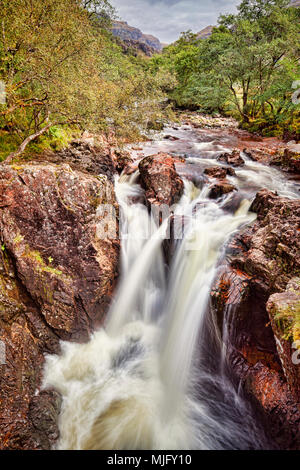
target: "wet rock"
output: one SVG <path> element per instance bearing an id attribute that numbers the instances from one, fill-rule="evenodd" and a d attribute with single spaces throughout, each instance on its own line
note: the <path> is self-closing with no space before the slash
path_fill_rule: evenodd
<path id="1" fill-rule="evenodd" d="M 153 204 L 164 204 L 171 205 L 178 202 L 183 193 L 184 187 L 183 181 L 177 173 L 175 167 L 174 158 L 168 154 L 164 153 L 160 153 L 156 155 L 149 156 L 140 161 L 139 167 L 141 183 L 144 189 L 145 189 L 147 202 L 150 207 Z"/>
<path id="2" fill-rule="evenodd" d="M 112 157 L 114 161 L 115 165 L 115 167 L 118 173 L 122 173 L 123 172 L 125 168 L 129 168 L 133 163 L 133 159 L 130 155 L 130 153 L 124 150 L 119 150 L 117 149 L 112 151 Z"/>
<path id="3" fill-rule="evenodd" d="M 291 144 L 281 152 L 277 156 L 272 159 L 271 164 L 279 166 L 283 169 L 300 176 L 300 144 Z"/>
<path id="4" fill-rule="evenodd" d="M 35 428 L 29 414 L 30 403 L 40 385 L 44 358 L 44 353 L 59 353 L 59 337 L 46 323 L 40 311 L 21 282 L 18 278 L 12 258 L 6 248 L 1 250 L 0 259 L 0 332 L 1 350 L 0 373 L 0 449 L 48 449 L 51 444 L 49 438 Z"/>
<path id="5" fill-rule="evenodd" d="M 253 148 L 249 149 L 245 148 L 244 150 L 243 148 L 243 153 L 249 158 L 254 161 L 264 163 L 269 163 L 269 162 L 271 158 L 270 151 L 268 151 L 265 149 Z"/>
<path id="6" fill-rule="evenodd" d="M 223 339 L 228 341 L 232 348 L 236 351 L 251 365 L 261 362 L 265 365 L 277 371 L 281 370 L 279 357 L 277 353 L 275 340 L 266 310 L 266 303 L 269 297 L 264 290 L 264 287 L 250 276 L 236 268 L 226 265 L 220 273 L 216 280 L 211 293 L 212 304 L 217 317 L 220 330 L 224 333 L 223 328 L 225 321 L 226 327 L 226 338 Z"/>
<path id="7" fill-rule="evenodd" d="M 176 141 L 180 140 L 179 137 L 178 137 L 171 135 L 165 135 L 164 138 L 165 140 Z"/>
<path id="8" fill-rule="evenodd" d="M 220 180 L 215 183 L 210 187 L 209 198 L 214 199 L 216 199 L 220 197 L 233 191 L 236 191 L 237 189 L 234 185 L 230 183 L 225 179 L 224 180 Z"/>
<path id="9" fill-rule="evenodd" d="M 249 369 L 244 382 L 244 388 L 255 402 L 258 410 L 264 423 L 266 431 L 278 448 L 284 450 L 299 450 L 300 442 L 300 408 L 290 391 L 287 384 L 279 373 L 266 367 L 258 362 L 255 366 Z"/>
<path id="10" fill-rule="evenodd" d="M 59 437 L 58 418 L 62 400 L 59 394 L 53 390 L 43 390 L 38 395 L 34 396 L 30 402 L 28 416 L 38 434 L 44 449 L 49 448 L 49 450 Z"/>
<path id="11" fill-rule="evenodd" d="M 212 167 L 206 168 L 203 173 L 209 177 L 220 179 L 222 180 L 226 178 L 226 176 L 235 176 L 236 174 L 234 169 L 233 168 L 214 166 L 216 167 Z"/>
<path id="12" fill-rule="evenodd" d="M 266 430 L 280 449 L 295 449 L 300 447 L 299 427 L 300 411 L 299 377 L 298 364 L 294 368 L 293 357 L 298 359 L 300 355 L 292 346 L 298 331 L 296 316 L 299 298 L 294 286 L 300 269 L 300 201 L 283 198 L 267 190 L 262 190 L 257 195 L 250 209 L 257 213 L 257 221 L 231 240 L 227 249 L 227 262 L 220 271 L 212 291 L 212 301 L 213 309 L 218 319 L 219 328 L 230 345 L 229 361 L 238 381 L 242 380 L 245 389 L 253 399 L 266 423 Z"/>
<path id="13" fill-rule="evenodd" d="M 276 341 L 278 354 L 280 358 L 285 376 L 289 386 L 296 399 L 300 398 L 300 310 L 300 278 L 293 278 L 288 284 L 285 292 L 274 294 L 268 299 L 267 308 Z"/>
<path id="14" fill-rule="evenodd" d="M 220 155 L 217 159 L 219 161 L 224 162 L 235 167 L 242 166 L 246 164 L 241 156 L 240 151 L 235 149 L 230 153 L 224 153 Z"/>
<path id="15" fill-rule="evenodd" d="M 0 263 L 0 343 L 5 350 L 5 362 L 0 364 L 0 449 L 49 449 L 57 437 L 56 419 L 57 401 L 50 393 L 36 393 L 40 388 L 45 353 L 59 353 L 59 340 L 86 341 L 93 330 L 102 323 L 110 301 L 118 272 L 119 254 L 119 242 L 115 239 L 105 239 L 99 230 L 103 214 L 98 208 L 103 203 L 110 203 L 117 209 L 113 186 L 105 174 L 98 177 L 72 170 L 69 165 L 31 163 L 18 166 L 0 166 L 0 226 L 1 240 Z"/>
<path id="16" fill-rule="evenodd" d="M 257 195 L 251 206 L 250 210 L 257 213 L 258 217 L 258 221 L 250 230 L 249 237 L 249 245 L 244 264 L 245 269 L 249 274 L 253 274 L 261 278 L 264 283 L 269 287 L 270 293 L 283 291 L 291 278 L 299 273 L 300 267 L 300 201 L 282 198 L 267 190 L 262 190 Z"/>
<path id="17" fill-rule="evenodd" d="M 190 218 L 186 216 L 182 215 L 171 215 L 168 220 L 168 226 L 166 232 L 166 237 L 164 241 L 162 246 L 165 260 L 168 266 L 174 258 L 175 251 L 177 246 L 184 237 L 184 235 L 188 227 L 189 221 L 190 223 Z"/>
<path id="18" fill-rule="evenodd" d="M 107 176 L 110 181 L 114 181 L 114 176 L 117 172 L 116 164 L 115 164 L 112 153 L 114 149 L 109 143 L 108 141 L 103 141 L 101 146 L 94 143 L 91 139 L 81 139 L 73 141 L 67 148 L 56 152 L 49 152 L 39 156 L 39 161 L 50 162 L 56 164 L 63 164 L 67 162 L 71 169 L 96 175 L 102 174 Z"/>
<path id="19" fill-rule="evenodd" d="M 74 171 L 67 165 L 61 166 L 35 164 L 29 164 L 14 168 L 4 167 L 0 169 L 0 226 L 2 243 L 11 255 L 15 263 L 18 276 L 29 293 L 39 307 L 46 322 L 50 326 L 64 339 L 79 339 L 88 334 L 95 326 L 100 324 L 110 301 L 117 271 L 119 244 L 117 240 L 99 238 L 102 216 L 97 209 L 102 203 L 116 205 L 113 186 L 104 175 L 98 178 Z"/>

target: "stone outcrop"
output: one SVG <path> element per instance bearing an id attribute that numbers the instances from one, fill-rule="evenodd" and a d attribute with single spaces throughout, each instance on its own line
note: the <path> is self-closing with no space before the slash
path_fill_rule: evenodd
<path id="1" fill-rule="evenodd" d="M 232 153 L 227 153 L 227 152 L 220 155 L 217 159 L 217 160 L 228 164 L 229 165 L 236 167 L 241 166 L 243 166 L 245 163 L 241 155 L 239 150 L 236 149 L 231 152 Z"/>
<path id="2" fill-rule="evenodd" d="M 291 143 L 274 157 L 271 161 L 271 165 L 280 166 L 283 170 L 287 170 L 288 172 L 300 175 L 300 144 L 293 144 Z"/>
<path id="3" fill-rule="evenodd" d="M 213 178 L 217 180 L 210 187 L 209 197 L 212 199 L 216 199 L 224 195 L 236 190 L 238 189 L 225 178 L 228 176 L 235 176 L 235 170 L 230 167 L 224 167 L 216 166 L 214 167 L 206 168 L 204 171 L 204 175 L 208 176 L 208 178 Z"/>
<path id="4" fill-rule="evenodd" d="M 130 153 L 124 150 L 119 150 L 117 149 L 112 152 L 112 157 L 115 163 L 115 167 L 118 173 L 122 173 L 122 172 L 125 168 L 129 168 L 130 166 L 134 164 L 134 162 L 130 155 Z"/>
<path id="5" fill-rule="evenodd" d="M 286 382 L 280 374 L 259 362 L 254 366 L 247 368 L 244 362 L 243 373 L 241 379 L 245 390 L 256 409 L 260 418 L 273 442 L 272 449 L 286 449 L 295 450 L 299 449 L 300 437 L 300 414 L 299 407 Z"/>
<path id="6" fill-rule="evenodd" d="M 103 141 L 102 145 L 94 144 L 93 137 L 90 139 L 73 141 L 67 148 L 60 151 L 50 153 L 48 152 L 38 157 L 39 161 L 43 161 L 48 163 L 63 164 L 67 162 L 70 167 L 74 170 L 95 175 L 105 175 L 112 183 L 117 172 L 117 158 L 114 158 L 114 153 L 119 151 L 115 150 L 108 141 Z"/>
<path id="7" fill-rule="evenodd" d="M 224 195 L 234 191 L 236 190 L 236 187 L 225 179 L 221 179 L 216 182 L 217 183 L 212 184 L 210 188 L 209 197 L 212 199 L 216 199 Z"/>
<path id="8" fill-rule="evenodd" d="M 177 174 L 173 157 L 165 153 L 159 153 L 159 154 L 146 157 L 140 161 L 139 166 L 141 184 L 144 189 L 148 206 L 154 204 L 159 205 L 164 204 L 171 205 L 178 202 L 183 193 L 184 187 L 183 181 L 178 174 Z"/>
<path id="9" fill-rule="evenodd" d="M 212 292 L 212 304 L 217 317 L 220 329 L 224 335 L 223 325 L 225 320 L 227 339 L 230 345 L 229 359 L 233 370 L 260 410 L 268 433 L 279 448 L 297 449 L 300 445 L 300 405 L 299 382 L 299 364 L 293 364 L 293 358 L 299 359 L 300 352 L 293 348 L 295 340 L 298 336 L 299 301 L 298 280 L 300 265 L 300 201 L 283 198 L 267 190 L 262 190 L 257 195 L 250 209 L 257 213 L 257 220 L 253 225 L 234 237 L 227 249 L 227 264 L 221 269 Z"/>
<path id="10" fill-rule="evenodd" d="M 236 174 L 234 169 L 229 167 L 225 167 L 215 166 L 216 167 L 211 167 L 207 168 L 204 170 L 204 174 L 211 178 L 224 179 L 227 177 L 225 176 L 235 176 L 235 174 Z"/>
<path id="11" fill-rule="evenodd" d="M 102 324 L 109 305 L 118 273 L 119 253 L 119 243 L 117 236 L 105 239 L 102 234 L 102 219 L 105 214 L 99 208 L 103 204 L 110 204 L 118 212 L 113 186 L 109 177 L 104 174 L 97 177 L 85 172 L 73 169 L 67 164 L 33 162 L 16 166 L 0 165 L 0 234 L 1 240 L 0 263 L 0 343 L 5 350 L 5 357 L 0 366 L 0 449 L 48 449 L 58 436 L 56 421 L 59 405 L 59 397 L 52 391 L 38 393 L 45 353 L 58 353 L 60 340 L 85 341 L 93 330 Z"/>
<path id="12" fill-rule="evenodd" d="M 112 33 L 123 41 L 130 47 L 137 47 L 141 49 L 146 55 L 151 55 L 156 52 L 156 53 L 161 51 L 163 47 L 159 40 L 155 37 L 151 35 L 144 34 L 137 28 L 130 26 L 127 22 L 121 21 L 114 21 L 111 28 Z"/>
<path id="13" fill-rule="evenodd" d="M 285 291 L 271 295 L 267 304 L 267 309 L 276 341 L 278 354 L 280 358 L 285 376 L 292 392 L 296 399 L 300 398 L 300 278 L 294 278 L 289 282 Z"/>

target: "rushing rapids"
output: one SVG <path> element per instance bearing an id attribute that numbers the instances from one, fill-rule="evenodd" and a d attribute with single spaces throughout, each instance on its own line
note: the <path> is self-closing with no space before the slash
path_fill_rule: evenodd
<path id="1" fill-rule="evenodd" d="M 122 261 L 119 287 L 108 315 L 105 327 L 94 333 L 88 344 L 62 343 L 62 356 L 48 356 L 45 370 L 44 387 L 53 387 L 61 393 L 63 399 L 59 425 L 61 436 L 58 445 L 59 449 L 257 449 L 271 447 L 250 406 L 232 380 L 226 362 L 226 345 L 223 344 L 209 308 L 209 296 L 213 280 L 224 256 L 225 246 L 233 233 L 254 221 L 256 216 L 248 210 L 257 189 L 266 187 L 290 198 L 298 197 L 296 184 L 285 180 L 279 171 L 246 159 L 246 165 L 236 170 L 236 175 L 228 178 L 239 190 L 240 197 L 237 207 L 232 202 L 234 197 L 233 192 L 214 201 L 209 198 L 209 184 L 203 184 L 198 187 L 184 178 L 185 190 L 180 202 L 172 209 L 174 217 L 185 221 L 177 241 L 175 254 L 168 270 L 165 266 L 162 248 L 168 226 L 167 217 L 160 226 L 154 217 L 141 202 L 134 202 L 143 196 L 143 190 L 136 182 L 136 175 L 130 176 L 123 175 L 114 183 L 121 212 L 121 227 Z M 213 157 L 226 149 L 221 143 L 189 141 L 186 163 L 198 171 L 205 166 L 219 165 Z M 159 139 L 145 148 L 148 154 L 176 145 Z M 176 134 L 180 137 L 191 130 L 182 127 Z M 225 323 L 223 338 L 227 339 Z"/>

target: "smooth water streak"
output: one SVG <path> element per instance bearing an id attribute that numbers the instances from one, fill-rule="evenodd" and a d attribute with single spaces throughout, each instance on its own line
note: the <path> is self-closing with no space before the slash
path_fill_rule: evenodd
<path id="1" fill-rule="evenodd" d="M 115 185 L 121 216 L 121 273 L 119 285 L 104 328 L 94 333 L 87 344 L 62 343 L 61 356 L 47 356 L 43 386 L 56 388 L 62 394 L 62 407 L 59 420 L 60 436 L 57 448 L 64 449 L 258 449 L 267 447 L 264 435 L 252 413 L 251 407 L 233 383 L 226 367 L 226 350 L 209 308 L 209 298 L 212 284 L 229 239 L 235 232 L 253 221 L 256 216 L 248 211 L 256 190 L 267 187 L 289 197 L 296 197 L 297 189 L 283 178 L 281 172 L 247 160 L 245 167 L 238 169 L 232 180 L 244 195 L 235 211 L 229 210 L 234 194 L 230 194 L 215 201 L 209 199 L 209 184 L 197 189 L 191 181 L 185 180 L 185 191 L 180 202 L 173 210 L 174 220 L 184 220 L 183 239 L 176 242 L 175 253 L 170 266 L 166 268 L 162 247 L 169 221 L 165 220 L 160 226 L 139 199 L 143 200 L 143 190 L 137 183 L 138 172 L 130 177 L 122 175 Z M 224 324 L 225 341 L 227 330 Z M 211 160 L 203 159 L 208 165 Z"/>

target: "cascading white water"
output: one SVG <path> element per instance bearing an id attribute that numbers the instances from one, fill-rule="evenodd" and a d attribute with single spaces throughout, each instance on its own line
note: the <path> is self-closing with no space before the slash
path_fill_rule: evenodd
<path id="1" fill-rule="evenodd" d="M 124 179 L 116 183 L 116 191 L 122 214 L 122 274 L 118 293 L 109 313 L 105 328 L 95 333 L 87 345 L 63 343 L 61 356 L 48 356 L 46 363 L 44 386 L 53 386 L 62 394 L 63 400 L 60 422 L 61 437 L 58 445 L 59 449 L 179 449 L 210 448 L 210 438 L 207 429 L 215 430 L 219 426 L 216 418 L 210 416 L 204 402 L 198 401 L 193 388 L 193 363 L 197 349 L 197 337 L 204 321 L 210 289 L 215 273 L 216 265 L 228 237 L 241 225 L 251 222 L 256 216 L 248 213 L 249 203 L 245 200 L 235 214 L 224 213 L 221 205 L 207 199 L 207 186 L 195 197 L 197 190 L 192 183 L 186 181 L 184 195 L 174 214 L 189 216 L 184 237 L 178 248 L 171 270 L 169 281 L 166 281 L 161 246 L 165 236 L 167 220 L 158 228 L 144 205 L 131 203 L 131 198 L 141 195 L 142 190 L 138 185 L 130 183 Z M 199 424 L 205 418 L 204 428 L 199 430 Z"/>
<path id="2" fill-rule="evenodd" d="M 298 197 L 297 186 L 284 180 L 279 171 L 246 159 L 246 166 L 236 169 L 236 176 L 228 178 L 240 189 L 241 198 L 238 210 L 234 214 L 227 210 L 235 196 L 231 193 L 215 202 L 208 198 L 208 184 L 199 190 L 189 181 L 185 181 L 185 192 L 180 202 L 173 210 L 174 220 L 184 220 L 183 239 L 178 241 L 169 272 L 165 268 L 162 246 L 168 224 L 168 219 L 159 226 L 142 203 L 132 203 L 143 197 L 143 191 L 136 181 L 138 175 L 120 177 L 115 186 L 121 214 L 121 279 L 104 328 L 96 332 L 87 344 L 62 343 L 61 356 L 47 356 L 44 378 L 44 387 L 54 387 L 61 393 L 63 400 L 59 421 L 60 437 L 57 447 L 63 449 L 256 449 L 268 447 L 263 432 L 252 415 L 251 408 L 233 383 L 226 369 L 226 326 L 224 330 L 225 344 L 220 340 L 217 327 L 209 310 L 209 295 L 218 264 L 224 255 L 226 243 L 235 231 L 254 220 L 255 215 L 248 212 L 250 202 L 256 191 L 264 187 L 278 191 L 282 195 L 293 198 Z M 188 165 L 219 165 L 216 160 L 209 158 L 221 149 L 210 142 L 201 145 L 190 140 L 187 147 L 192 149 L 192 154 L 206 151 L 205 155 L 185 159 Z M 150 144 L 146 153 L 154 153 L 174 144 L 161 140 Z M 183 126 L 179 133 L 180 138 L 190 131 Z"/>

